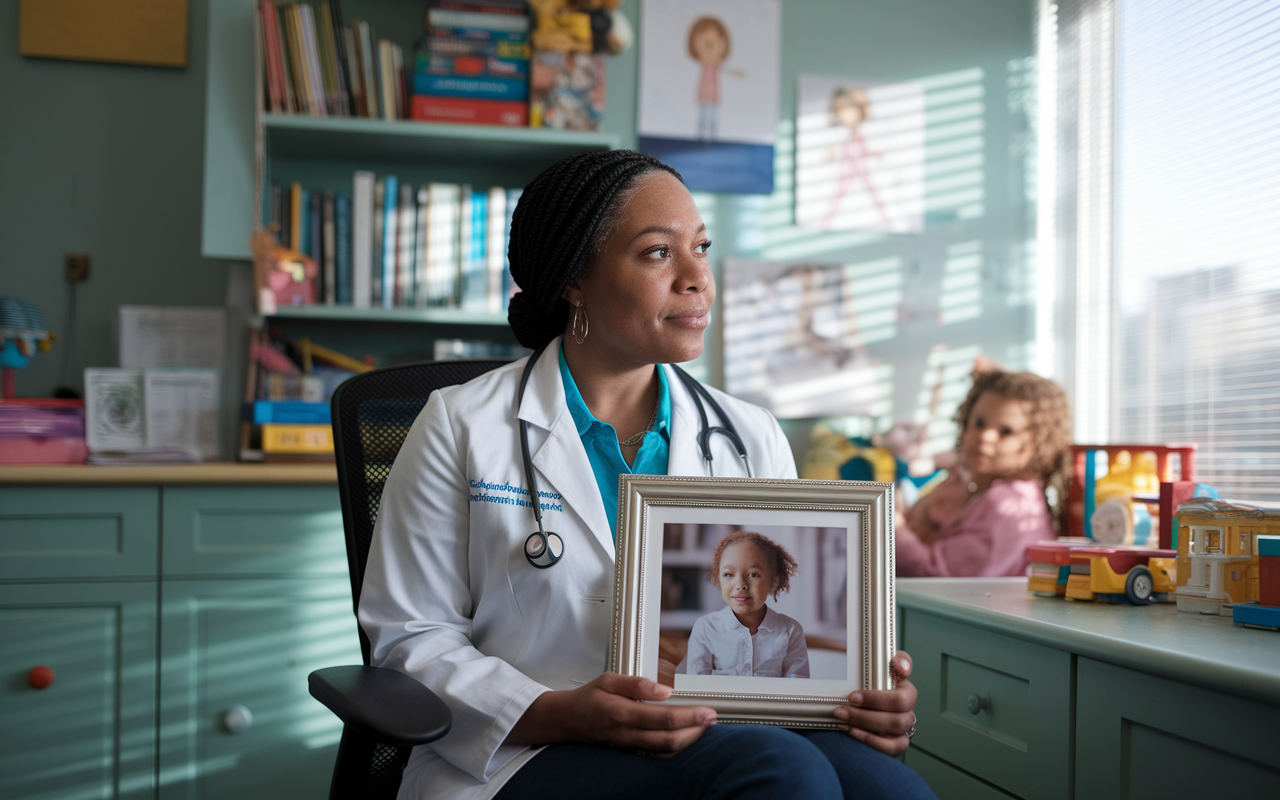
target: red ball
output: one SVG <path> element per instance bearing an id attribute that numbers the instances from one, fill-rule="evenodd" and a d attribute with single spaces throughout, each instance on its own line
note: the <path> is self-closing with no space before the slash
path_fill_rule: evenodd
<path id="1" fill-rule="evenodd" d="M 30 686 L 36 690 L 43 690 L 50 686 L 54 680 L 54 673 L 52 669 L 46 666 L 41 665 L 31 669 L 28 674 L 28 681 Z"/>

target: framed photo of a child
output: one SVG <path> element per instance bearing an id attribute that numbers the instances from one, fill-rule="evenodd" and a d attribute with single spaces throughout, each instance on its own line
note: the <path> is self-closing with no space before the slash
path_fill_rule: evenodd
<path id="1" fill-rule="evenodd" d="M 761 723 L 808 729 L 839 728 L 833 712 L 856 690 L 893 688 L 890 660 L 894 653 L 894 608 L 893 487 L 886 483 L 767 479 L 727 479 L 623 475 L 620 486 L 613 635 L 609 668 L 617 673 L 647 677 L 674 687 L 667 704 L 712 706 L 722 721 Z"/>

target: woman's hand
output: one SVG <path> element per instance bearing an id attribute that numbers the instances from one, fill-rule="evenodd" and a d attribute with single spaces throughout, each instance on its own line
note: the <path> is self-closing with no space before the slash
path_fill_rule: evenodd
<path id="1" fill-rule="evenodd" d="M 891 756 L 896 756 L 907 750 L 909 743 L 907 733 L 915 726 L 916 716 L 913 711 L 918 692 L 907 679 L 912 669 L 912 661 L 907 653 L 899 651 L 893 659 L 892 668 L 897 678 L 897 689 L 876 691 L 868 690 L 855 691 L 849 695 L 849 704 L 836 709 L 835 715 L 843 724 L 842 729 L 855 739 Z"/>
<path id="2" fill-rule="evenodd" d="M 716 711 L 706 707 L 658 706 L 636 701 L 661 701 L 671 696 L 672 689 L 645 678 L 606 673 L 575 690 L 545 692 L 532 703 L 507 737 L 509 742 L 537 745 L 573 742 L 645 751 L 656 755 L 673 755 L 696 741 L 705 729 L 716 722 Z"/>

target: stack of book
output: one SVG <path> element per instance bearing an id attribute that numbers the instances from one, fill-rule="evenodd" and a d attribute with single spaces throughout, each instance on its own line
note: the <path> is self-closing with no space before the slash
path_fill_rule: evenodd
<path id="1" fill-rule="evenodd" d="M 429 0 L 427 13 L 425 35 L 416 53 L 412 81 L 411 115 L 418 120 L 525 126 L 528 120 L 530 46 L 528 38 L 530 21 L 525 0 Z"/>
<path id="2" fill-rule="evenodd" d="M 369 171 L 356 171 L 350 191 L 306 191 L 298 182 L 287 187 L 271 186 L 271 221 L 280 242 L 315 259 L 320 266 L 316 303 L 364 308 L 427 307 L 458 308 L 473 312 L 501 314 L 512 290 L 506 257 L 511 215 L 522 190 L 499 187 L 477 190 L 466 184 L 431 182 L 414 186 L 389 175 L 380 177 Z"/>
<path id="3" fill-rule="evenodd" d="M 393 119 L 409 117 L 403 48 L 387 39 L 378 39 L 368 22 L 353 17 L 350 27 L 344 27 L 339 0 L 317 4 L 294 3 L 277 7 L 273 0 L 259 0 L 259 19 L 265 68 L 263 76 L 266 110 L 276 113 L 347 117 L 351 116 Z"/>
<path id="4" fill-rule="evenodd" d="M 265 461 L 333 461 L 333 449 L 329 400 L 339 384 L 356 374 L 371 369 L 370 365 L 305 339 L 291 340 L 274 329 L 251 332 L 248 367 L 240 434 L 240 460 Z"/>

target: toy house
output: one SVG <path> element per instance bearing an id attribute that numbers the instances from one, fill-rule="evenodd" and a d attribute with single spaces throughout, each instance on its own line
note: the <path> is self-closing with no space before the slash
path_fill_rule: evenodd
<path id="1" fill-rule="evenodd" d="M 1219 500 L 1204 499 L 1181 505 L 1177 510 L 1177 582 L 1176 599 L 1178 611 L 1231 616 L 1234 604 L 1259 600 L 1259 564 L 1258 537 L 1280 534 L 1280 512 L 1233 505 Z"/>

